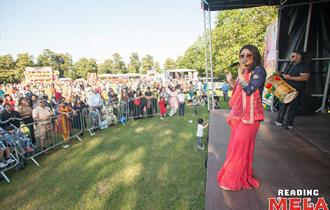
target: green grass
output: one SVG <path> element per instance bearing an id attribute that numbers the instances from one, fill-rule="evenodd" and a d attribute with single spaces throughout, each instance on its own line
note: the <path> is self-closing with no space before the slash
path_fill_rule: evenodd
<path id="1" fill-rule="evenodd" d="M 23 170 L 18 172 L 13 171 L 7 172 L 12 183 L 6 183 L 3 179 L 0 183 L 0 209 L 126 209 L 204 209 L 205 183 L 205 174 L 204 161 L 207 155 L 207 151 L 196 151 L 194 147 L 197 124 L 196 120 L 200 117 L 207 120 L 208 114 L 206 109 L 199 109 L 198 116 L 192 116 L 191 109 L 187 108 L 185 117 L 176 116 L 162 120 L 156 117 L 131 121 L 125 126 L 117 125 L 98 132 L 96 136 L 90 137 L 85 136 L 82 143 L 74 143 L 67 149 L 59 149 L 37 159 L 40 163 L 40 167 L 35 166 L 31 161 Z M 192 124 L 187 122 L 193 120 Z"/>

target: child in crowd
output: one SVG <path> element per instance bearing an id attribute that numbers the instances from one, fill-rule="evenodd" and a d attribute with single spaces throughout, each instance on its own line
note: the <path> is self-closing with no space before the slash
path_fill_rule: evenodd
<path id="1" fill-rule="evenodd" d="M 164 95 L 163 97 L 162 95 L 159 101 L 160 115 L 161 116 L 160 119 L 164 119 L 165 116 L 167 111 L 166 108 L 166 104 Z"/>
<path id="2" fill-rule="evenodd" d="M 10 146 L 9 142 L 6 141 L 5 136 L 4 136 L 6 132 L 1 127 L 0 130 L 0 169 L 5 167 L 9 164 L 13 162 L 14 162 L 14 160 L 10 158 L 10 153 L 9 146 Z"/>
<path id="3" fill-rule="evenodd" d="M 208 125 L 208 123 L 207 122 L 203 124 L 203 119 L 201 118 L 199 118 L 197 122 L 198 122 L 197 129 L 197 133 L 196 137 L 197 135 L 196 145 L 197 149 L 204 150 L 204 146 L 202 142 L 203 135 L 203 131 Z"/>
<path id="4" fill-rule="evenodd" d="M 33 152 L 32 145 L 32 144 L 31 140 L 23 135 L 24 134 L 19 135 L 13 126 L 8 126 L 6 129 L 7 133 L 5 133 L 5 138 L 14 145 L 15 141 L 22 150 L 22 153 L 29 152 Z"/>
<path id="5" fill-rule="evenodd" d="M 7 160 L 11 160 L 10 157 L 10 155 L 9 148 L 5 146 L 1 140 L 0 141 L 0 169 L 5 167 L 10 163 L 12 162 Z"/>

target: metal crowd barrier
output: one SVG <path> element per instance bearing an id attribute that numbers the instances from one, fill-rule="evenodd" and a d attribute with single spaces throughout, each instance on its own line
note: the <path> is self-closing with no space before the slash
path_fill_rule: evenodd
<path id="1" fill-rule="evenodd" d="M 10 133 L 1 128 L 0 129 L 0 149 L 2 153 L 2 159 L 0 163 L 2 164 L 0 167 L 0 173 L 8 183 L 10 180 L 5 173 L 7 171 L 11 169 L 15 168 L 18 170 L 25 166 L 24 165 L 24 164 L 20 159 L 16 145 L 16 143 L 15 139 L 9 139 L 8 136 L 11 135 Z M 1 121 L 0 123 L 7 123 L 11 121 L 11 119 L 9 119 L 5 121 Z M 5 162 L 4 160 L 6 159 L 7 151 L 9 152 L 9 157 Z"/>
<path id="2" fill-rule="evenodd" d="M 91 136 L 95 135 L 96 130 L 108 128 L 109 125 L 113 124 L 122 123 L 124 126 L 126 123 L 128 112 L 127 103 L 123 101 L 119 102 L 106 103 L 102 106 L 88 107 L 86 110 L 87 115 L 86 128 L 88 132 L 89 132 Z"/>
<path id="3" fill-rule="evenodd" d="M 143 97 L 140 98 L 132 99 L 128 101 L 128 116 L 131 120 L 132 119 L 155 116 L 159 114 L 159 111 L 158 102 L 157 98 L 147 99 Z"/>
<path id="4" fill-rule="evenodd" d="M 14 145 L 9 146 L 10 156 L 9 160 L 12 160 L 12 162 L 6 164 L 4 167 L 0 168 L 0 173 L 4 178 L 7 182 L 10 182 L 10 179 L 6 176 L 5 172 L 14 168 L 15 168 L 18 170 L 23 167 L 24 167 L 24 163 L 21 161 L 20 160 L 19 155 L 17 151 L 16 144 L 12 144 Z M 0 146 L 3 151 L 7 147 L 1 142 Z M 5 154 L 4 155 L 5 157 Z"/>
<path id="5" fill-rule="evenodd" d="M 81 111 L 77 110 L 62 114 L 54 115 L 49 122 L 39 122 L 37 121 L 29 124 L 23 125 L 17 131 L 19 136 L 23 135 L 26 137 L 31 136 L 31 130 L 28 128 L 33 125 L 34 129 L 36 142 L 33 146 L 34 152 L 22 152 L 23 150 L 19 148 L 18 152 L 21 157 L 26 160 L 32 160 L 38 167 L 39 165 L 35 158 L 40 155 L 47 152 L 52 149 L 62 144 L 70 141 L 71 139 L 76 138 L 80 141 L 82 141 L 79 135 L 81 135 L 84 130 L 84 118 Z"/>
<path id="6" fill-rule="evenodd" d="M 14 141 L 14 144 L 10 146 L 10 157 L 14 161 L 4 167 L 0 168 L 0 173 L 8 183 L 11 180 L 6 176 L 5 172 L 13 168 L 19 169 L 24 166 L 23 160 L 32 160 L 39 167 L 39 163 L 35 158 L 62 144 L 66 143 L 75 138 L 82 141 L 80 137 L 86 129 L 91 135 L 95 135 L 95 130 L 107 128 L 110 124 L 114 124 L 121 123 L 125 125 L 129 117 L 131 119 L 158 115 L 159 108 L 157 99 L 155 98 L 149 99 L 141 98 L 139 104 L 135 103 L 134 100 L 109 103 L 105 103 L 103 106 L 86 108 L 69 112 L 64 114 L 62 113 L 52 117 L 49 121 L 49 123 L 38 121 L 28 124 L 21 123 L 20 127 L 15 129 L 17 138 L 32 141 L 31 137 L 34 135 L 35 143 L 31 143 L 31 147 L 32 151 L 27 151 L 20 142 L 20 140 Z M 18 120 L 22 122 L 22 119 L 11 118 L 5 121 L 0 121 L 0 124 L 9 122 L 12 120 Z M 5 148 L 5 144 L 0 144 L 0 146 Z"/>

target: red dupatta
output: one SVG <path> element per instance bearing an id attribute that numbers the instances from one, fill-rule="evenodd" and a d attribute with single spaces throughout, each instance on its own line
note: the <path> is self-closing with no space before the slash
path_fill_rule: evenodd
<path id="1" fill-rule="evenodd" d="M 228 124 L 232 125 L 232 120 L 238 121 L 242 121 L 245 124 L 253 124 L 255 120 L 256 121 L 264 120 L 264 116 L 262 102 L 260 94 L 259 89 L 258 89 L 249 96 L 247 95 L 240 85 L 236 82 L 233 92 L 232 96 L 229 102 L 229 106 L 232 108 L 230 113 L 227 119 Z M 243 75 L 245 79 L 246 82 L 249 82 L 250 78 L 251 72 L 245 71 Z"/>

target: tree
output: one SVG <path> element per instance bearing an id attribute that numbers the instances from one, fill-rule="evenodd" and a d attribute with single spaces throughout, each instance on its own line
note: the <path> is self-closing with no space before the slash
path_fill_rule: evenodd
<path id="1" fill-rule="evenodd" d="M 24 77 L 24 71 L 26 67 L 33 67 L 35 65 L 33 61 L 33 56 L 32 56 L 27 53 L 19 53 L 21 54 L 17 54 L 17 57 L 15 62 L 15 66 L 17 77 L 18 77 L 20 81 L 22 81 Z"/>
<path id="2" fill-rule="evenodd" d="M 222 74 L 224 75 L 224 71 L 228 70 L 227 67 L 231 64 L 238 61 L 238 52 L 243 45 L 252 44 L 256 46 L 260 51 L 262 55 L 264 51 L 264 43 L 266 30 L 267 26 L 276 20 L 277 14 L 277 9 L 274 7 L 258 7 L 256 8 L 251 8 L 240 10 L 228 10 L 219 12 L 217 16 L 216 25 L 215 29 L 213 31 L 213 56 L 214 70 L 217 75 Z M 236 69 L 229 69 L 232 71 L 236 71 Z M 250 24 L 252 23 L 258 23 L 256 24 Z"/>
<path id="3" fill-rule="evenodd" d="M 114 64 L 113 60 L 109 59 L 106 59 L 102 64 L 99 64 L 98 69 L 98 73 L 102 74 L 107 73 L 111 73 L 113 72 Z"/>
<path id="4" fill-rule="evenodd" d="M 132 53 L 130 57 L 130 61 L 128 65 L 128 72 L 131 73 L 138 73 L 141 66 L 141 61 L 140 61 L 138 53 Z"/>
<path id="5" fill-rule="evenodd" d="M 76 77 L 79 78 L 81 77 L 87 79 L 88 73 L 96 73 L 97 71 L 97 65 L 96 60 L 92 58 L 90 59 L 89 59 L 82 57 L 84 58 L 82 58 L 74 64 L 76 71 Z"/>
<path id="6" fill-rule="evenodd" d="M 18 82 L 19 80 L 19 76 L 16 71 L 13 57 L 9 54 L 1 56 L 0 57 L 0 73 L 1 71 L 0 78 L 0 83 L 13 82 Z"/>
<path id="7" fill-rule="evenodd" d="M 64 53 L 60 53 L 58 54 L 57 55 L 57 59 L 59 59 L 60 60 L 58 68 L 59 68 L 60 77 L 68 77 L 73 78 L 74 76 L 74 69 L 72 57 L 71 55 L 67 53 L 63 54 Z"/>
<path id="8" fill-rule="evenodd" d="M 147 71 L 152 69 L 154 65 L 154 61 L 152 56 L 151 55 L 147 55 L 143 57 L 142 60 L 141 69 L 140 73 L 144 74 L 148 72 Z"/>
<path id="9" fill-rule="evenodd" d="M 37 57 L 37 65 L 41 67 L 44 67 L 49 66 L 54 70 L 60 71 L 59 72 L 59 76 L 60 78 L 64 76 L 64 71 L 63 66 L 65 66 L 65 59 L 67 58 L 69 62 L 71 56 L 67 57 L 68 54 L 58 54 L 54 52 L 49 49 L 45 49 L 42 54 Z M 72 62 L 72 57 L 71 59 L 71 64 Z"/>
<path id="10" fill-rule="evenodd" d="M 165 61 L 164 66 L 164 70 L 175 69 L 176 67 L 176 61 L 175 60 L 171 58 L 167 58 Z"/>
<path id="11" fill-rule="evenodd" d="M 119 53 L 115 53 L 114 55 L 113 53 L 113 73 L 127 73 L 127 70 L 126 65 L 124 61 L 122 61 L 122 58 Z"/>
<path id="12" fill-rule="evenodd" d="M 256 8 L 252 8 L 237 10 L 229 10 L 218 12 L 216 20 L 216 25 L 212 32 L 212 45 L 213 53 L 212 57 L 213 63 L 214 76 L 218 77 L 221 76 L 223 77 L 226 70 L 236 71 L 236 69 L 227 69 L 228 66 L 233 63 L 238 61 L 238 52 L 243 45 L 248 44 L 255 44 L 263 54 L 264 48 L 264 43 L 266 28 L 267 26 L 276 20 L 277 15 L 277 11 L 275 7 L 258 7 Z M 204 36 L 199 36 L 197 40 L 189 47 L 188 47 L 183 56 L 178 57 L 176 61 L 178 68 L 189 68 L 198 70 L 199 75 L 205 75 L 205 51 Z M 256 24 L 250 24 L 252 23 L 258 23 Z"/>

